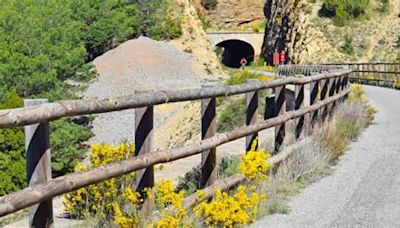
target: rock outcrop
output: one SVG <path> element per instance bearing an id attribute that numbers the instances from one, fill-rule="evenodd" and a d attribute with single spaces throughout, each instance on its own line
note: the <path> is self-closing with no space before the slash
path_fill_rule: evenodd
<path id="1" fill-rule="evenodd" d="M 301 61 L 301 55 L 305 52 L 307 44 L 307 20 L 300 7 L 302 0 L 266 0 L 264 8 L 264 12 L 267 22 L 263 47 L 263 54 L 269 64 L 272 64 L 272 55 L 277 48 L 279 52 L 283 50 L 287 53 L 287 61 L 294 64 L 299 64 Z"/>
<path id="2" fill-rule="evenodd" d="M 203 12 L 207 18 L 207 19 L 212 25 L 214 27 L 221 29 L 233 28 L 237 29 L 238 26 L 245 25 L 264 20 L 263 11 L 262 12 L 264 1 L 260 0 L 219 0 L 216 6 L 214 9 L 208 10 L 203 9 Z M 195 3 L 200 6 L 203 0 L 194 0 Z"/>

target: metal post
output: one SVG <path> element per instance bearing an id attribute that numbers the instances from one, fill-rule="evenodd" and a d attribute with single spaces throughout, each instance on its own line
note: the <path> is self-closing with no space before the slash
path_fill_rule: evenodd
<path id="1" fill-rule="evenodd" d="M 216 100 L 214 96 L 213 98 L 201 99 L 201 118 L 202 140 L 215 136 L 216 132 Z M 218 172 L 216 154 L 216 148 L 215 148 L 202 152 L 202 159 L 201 164 L 202 176 L 200 185 L 203 188 L 213 184 L 217 180 L 218 176 Z M 210 86 L 202 86 L 202 88 L 206 88 Z"/>
<path id="2" fill-rule="evenodd" d="M 44 183 L 52 178 L 51 169 L 51 155 L 49 139 L 49 122 L 41 122 L 43 123 L 33 124 L 25 127 L 25 140 L 26 158 L 27 178 L 29 186 L 33 186 L 42 183 Z M 52 198 L 39 204 L 34 205 L 29 208 L 29 227 L 53 227 L 54 225 L 52 206 Z M 43 104 L 49 101 L 46 99 L 28 99 L 24 101 L 24 106 L 27 107 Z"/>

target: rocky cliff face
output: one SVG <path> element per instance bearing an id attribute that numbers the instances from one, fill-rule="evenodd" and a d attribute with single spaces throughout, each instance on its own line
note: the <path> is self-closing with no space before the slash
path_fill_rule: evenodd
<path id="1" fill-rule="evenodd" d="M 227 29 L 232 28 L 236 29 L 240 26 L 244 26 L 247 25 L 264 20 L 263 10 L 264 2 L 263 0 L 218 0 L 218 3 L 214 9 L 208 10 L 202 9 L 203 12 L 207 19 L 211 24 L 211 26 L 220 29 Z M 204 0 L 193 0 L 199 7 Z"/>
<path id="2" fill-rule="evenodd" d="M 264 8 L 264 12 L 268 25 L 265 31 L 265 36 L 263 48 L 263 53 L 268 63 L 272 64 L 272 55 L 276 49 L 280 52 L 284 50 L 287 54 L 287 61 L 291 63 L 298 64 L 301 62 L 301 57 L 305 50 L 307 43 L 307 19 L 300 8 L 302 0 L 287 1 L 285 0 L 266 0 Z"/>

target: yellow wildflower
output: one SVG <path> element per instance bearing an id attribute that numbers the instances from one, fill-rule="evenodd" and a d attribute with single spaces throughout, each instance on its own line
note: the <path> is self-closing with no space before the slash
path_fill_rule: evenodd
<path id="1" fill-rule="evenodd" d="M 197 198 L 199 201 L 203 200 L 206 194 L 204 190 L 197 190 L 196 193 Z"/>
<path id="2" fill-rule="evenodd" d="M 242 161 L 240 165 L 240 169 L 243 174 L 245 175 L 248 180 L 254 180 L 261 181 L 267 179 L 267 175 L 266 174 L 269 169 L 270 169 L 271 165 L 267 161 L 268 158 L 270 158 L 270 154 L 266 153 L 263 148 L 257 151 L 256 152 L 255 148 L 257 144 L 257 140 L 254 140 L 251 150 L 242 156 Z"/>
<path id="3" fill-rule="evenodd" d="M 141 198 L 140 200 L 140 194 L 137 192 L 133 191 L 133 189 L 129 187 L 126 187 L 123 192 L 122 197 L 128 199 L 131 204 L 136 204 L 143 201 L 142 200 Z"/>

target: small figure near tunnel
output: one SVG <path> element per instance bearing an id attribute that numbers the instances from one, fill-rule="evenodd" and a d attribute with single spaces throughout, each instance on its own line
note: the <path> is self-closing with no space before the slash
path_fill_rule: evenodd
<path id="1" fill-rule="evenodd" d="M 248 63 L 246 59 L 246 58 L 243 57 L 240 62 L 242 70 L 244 70 L 244 68 Z"/>
<path id="2" fill-rule="evenodd" d="M 244 41 L 238 40 L 227 40 L 217 44 L 217 48 L 218 47 L 222 48 L 221 62 L 226 66 L 234 68 L 238 68 L 242 67 L 242 62 L 243 58 L 245 61 L 245 65 L 248 65 L 254 59 L 255 53 L 254 49 L 251 44 L 248 43 Z"/>

